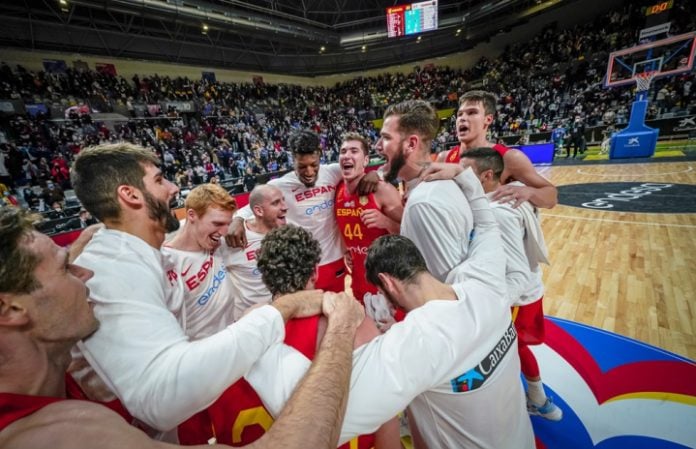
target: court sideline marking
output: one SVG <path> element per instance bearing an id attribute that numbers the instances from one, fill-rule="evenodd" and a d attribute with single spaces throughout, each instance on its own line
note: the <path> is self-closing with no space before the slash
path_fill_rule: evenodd
<path id="1" fill-rule="evenodd" d="M 686 224 L 673 224 L 663 223 L 649 222 L 629 221 L 606 219 L 601 218 L 583 217 L 566 215 L 562 215 L 545 213 L 540 213 L 541 217 L 548 217 L 565 219 L 578 220 L 582 220 L 591 221 L 612 223 L 627 224 L 631 224 L 651 226 L 661 226 L 681 228 L 695 228 L 696 230 L 696 225 Z"/>
<path id="2" fill-rule="evenodd" d="M 637 177 L 642 176 L 658 176 L 667 175 L 682 174 L 687 173 L 693 171 L 693 169 L 690 165 L 686 170 L 673 172 L 657 173 L 643 173 L 621 174 L 597 174 L 584 172 L 582 169 L 577 169 L 577 173 L 590 176 L 611 177 L 618 177 L 633 176 Z"/>

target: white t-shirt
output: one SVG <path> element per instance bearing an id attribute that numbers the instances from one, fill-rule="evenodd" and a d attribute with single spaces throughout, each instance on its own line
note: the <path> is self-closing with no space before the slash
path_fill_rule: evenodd
<path id="1" fill-rule="evenodd" d="M 336 191 L 336 187 L 342 178 L 341 170 L 338 164 L 321 165 L 315 185 L 307 188 L 298 178 L 294 171 L 288 173 L 282 177 L 270 180 L 268 184 L 277 187 L 283 192 L 288 209 L 286 218 L 289 223 L 299 226 L 309 231 L 320 244 L 321 254 L 320 266 L 331 263 L 343 257 L 345 251 L 339 230 L 336 224 L 334 214 L 334 199 Z M 249 207 L 245 206 L 236 213 L 245 219 L 252 219 L 253 215 Z"/>
<path id="2" fill-rule="evenodd" d="M 519 210 L 514 208 L 508 203 L 490 201 L 491 207 L 500 229 L 505 253 L 506 271 L 506 279 L 508 294 L 508 302 L 510 306 L 516 305 L 522 295 L 528 291 L 531 280 L 531 275 L 527 256 L 525 252 L 524 242 L 525 230 L 523 217 Z M 486 195 L 491 200 L 493 193 L 490 193 Z"/>
<path id="3" fill-rule="evenodd" d="M 263 282 L 261 274 L 257 266 L 256 256 L 265 235 L 252 231 L 245 224 L 247 244 L 244 248 L 229 248 L 224 244 L 219 250 L 233 282 L 239 293 L 235 299 L 234 308 L 234 319 L 237 320 L 241 318 L 246 310 L 253 305 L 269 303 L 272 295 Z"/>
<path id="4" fill-rule="evenodd" d="M 209 337 L 191 343 L 182 328 L 181 302 L 168 301 L 170 286 L 163 268 L 161 253 L 141 239 L 130 234 L 113 230 L 99 230 L 74 263 L 94 271 L 94 275 L 87 283 L 100 327 L 92 336 L 78 343 L 78 348 L 109 390 L 114 392 L 131 414 L 156 429 L 164 431 L 172 429 L 189 417 L 213 403 L 224 390 L 241 377 L 268 348 L 284 339 L 284 324 L 281 314 L 271 306 L 262 307 L 250 313 L 242 320 Z"/>
<path id="5" fill-rule="evenodd" d="M 467 258 L 470 237 L 473 226 L 473 219 L 471 209 L 466 198 L 454 181 L 445 181 L 422 182 L 418 184 L 411 182 L 401 224 L 401 235 L 405 236 L 412 240 L 421 252 L 426 262 L 429 271 L 440 281 L 444 281 L 451 269 L 458 265 Z"/>
<path id="6" fill-rule="evenodd" d="M 478 192 L 480 210 L 474 209 L 474 216 L 487 215 L 485 219 L 477 221 L 476 233 L 469 248 L 469 258 L 450 271 L 449 281 L 455 282 L 454 289 L 458 300 L 432 300 L 408 313 L 404 321 L 395 324 L 385 333 L 354 351 L 350 393 L 340 441 L 344 442 L 357 435 L 370 433 L 410 404 L 417 427 L 428 447 L 467 447 L 505 449 L 533 449 L 534 441 L 519 374 L 520 367 L 506 294 L 504 255 L 500 234 L 477 178 L 467 173 L 469 185 Z M 276 353 L 263 356 L 246 377 L 258 393 L 271 413 L 277 415 L 310 362 L 296 353 Z M 470 377 L 474 388 L 467 392 L 454 391 L 455 386 L 460 386 Z"/>
<path id="7" fill-rule="evenodd" d="M 163 258 L 166 276 L 172 288 L 168 301 L 177 304 L 183 303 L 181 318 L 182 327 L 187 335 L 195 340 L 212 335 L 234 322 L 234 302 L 239 293 L 235 288 L 230 276 L 220 255 L 206 251 L 183 251 L 171 247 L 163 246 L 161 250 Z"/>

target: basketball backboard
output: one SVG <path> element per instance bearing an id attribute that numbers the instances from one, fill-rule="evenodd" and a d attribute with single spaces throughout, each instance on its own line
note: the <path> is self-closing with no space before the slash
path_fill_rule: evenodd
<path id="1" fill-rule="evenodd" d="M 605 82 L 606 87 L 622 86 L 634 83 L 637 75 L 646 72 L 655 72 L 655 78 L 678 74 L 691 70 L 694 62 L 694 52 L 696 48 L 696 31 L 671 37 L 612 52 L 609 57 Z"/>

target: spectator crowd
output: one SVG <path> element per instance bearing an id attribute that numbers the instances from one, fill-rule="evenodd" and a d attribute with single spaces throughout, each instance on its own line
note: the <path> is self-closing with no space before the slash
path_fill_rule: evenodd
<path id="1" fill-rule="evenodd" d="M 45 113 L 4 116 L 0 121 L 0 181 L 3 185 L 2 204 L 21 204 L 41 211 L 65 207 L 65 191 L 70 189 L 69 170 L 71 162 L 80 149 L 94 144 L 125 140 L 153 149 L 162 160 L 165 174 L 185 191 L 202 182 L 221 182 L 250 191 L 262 175 L 274 176 L 292 166 L 292 156 L 287 150 L 287 137 L 295 129 L 310 129 L 321 135 L 322 162 L 336 161 L 341 135 L 351 130 L 374 142 L 378 136 L 372 120 L 381 116 L 386 105 L 412 98 L 426 99 L 441 109 L 454 107 L 460 93 L 480 86 L 499 95 L 498 113 L 491 129 L 494 137 L 541 132 L 581 119 L 586 127 L 626 122 L 633 97 L 632 88 L 604 89 L 603 82 L 608 52 L 636 44 L 644 19 L 642 9 L 633 2 L 589 22 L 568 29 L 550 25 L 526 43 L 508 46 L 497 58 L 482 58 L 468 70 L 432 66 L 416 67 L 412 73 L 388 73 L 372 77 L 360 77 L 328 87 L 306 87 L 285 84 L 233 83 L 155 75 L 124 77 L 102 72 L 67 68 L 62 73 L 36 72 L 0 63 L 0 98 L 54 106 L 67 111 L 66 117 L 50 117 Z M 695 106 L 692 72 L 654 82 L 648 119 L 663 113 L 691 114 Z M 696 29 L 694 2 L 675 4 L 671 34 Z M 442 150 L 454 139 L 454 117 L 449 118 L 434 144 Z M 89 112 L 125 111 L 123 121 L 97 121 Z M 180 111 L 171 102 L 190 102 L 196 112 Z"/>

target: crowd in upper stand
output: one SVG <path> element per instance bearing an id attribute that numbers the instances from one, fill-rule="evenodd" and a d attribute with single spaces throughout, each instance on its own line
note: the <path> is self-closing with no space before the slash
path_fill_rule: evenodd
<path id="1" fill-rule="evenodd" d="M 285 150 L 289 133 L 292 129 L 309 128 L 321 134 L 324 162 L 336 160 L 341 134 L 353 130 L 375 141 L 378 133 L 371 121 L 380 117 L 385 106 L 409 98 L 424 98 L 442 109 L 455 107 L 458 94 L 478 86 L 499 94 L 498 114 L 491 130 L 497 136 L 543 132 L 581 116 L 586 126 L 627 122 L 633 95 L 632 88 L 604 89 L 603 80 L 609 51 L 634 45 L 645 20 L 640 7 L 631 3 L 587 23 L 568 29 L 550 25 L 527 42 L 509 46 L 496 58 L 482 58 L 468 70 L 429 66 L 416 68 L 410 73 L 389 73 L 371 77 L 360 77 L 328 87 L 307 87 L 283 84 L 219 82 L 157 75 L 136 75 L 130 79 L 90 70 L 66 69 L 64 73 L 34 72 L 0 63 L 0 99 L 20 100 L 27 104 L 42 103 L 58 111 L 77 105 L 89 104 L 93 112 L 123 111 L 131 120 L 116 123 L 98 122 L 74 109 L 65 120 L 48 120 L 45 114 L 4 117 L 0 137 L 0 178 L 9 188 L 1 203 L 17 202 L 48 209 L 64 200 L 47 194 L 49 181 L 62 190 L 70 189 L 68 172 L 71 159 L 84 147 L 101 142 L 126 139 L 152 148 L 161 156 L 166 174 L 184 189 L 202 182 L 233 180 L 249 191 L 257 181 L 257 175 L 271 174 L 291 167 L 291 155 Z M 648 118 L 656 118 L 660 113 L 693 114 L 695 106 L 692 72 L 654 82 Z M 694 2 L 680 2 L 673 13 L 672 35 L 696 29 Z M 441 149 L 454 140 L 454 118 L 449 119 L 436 140 Z M 197 113 L 186 113 L 153 105 L 167 101 L 192 102 Z"/>

